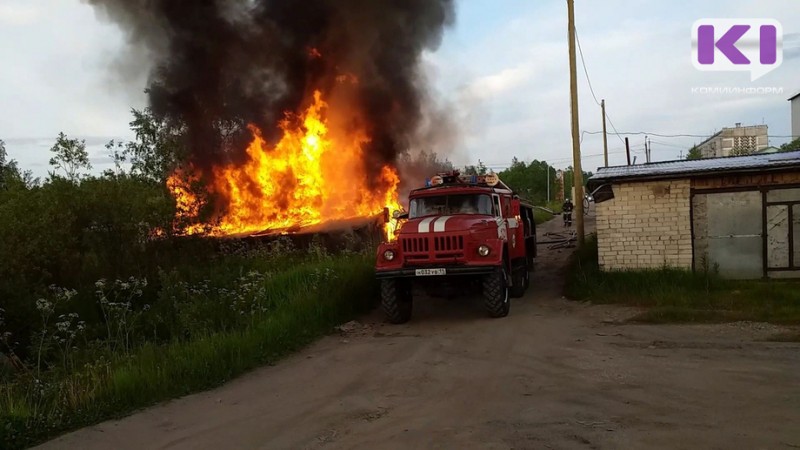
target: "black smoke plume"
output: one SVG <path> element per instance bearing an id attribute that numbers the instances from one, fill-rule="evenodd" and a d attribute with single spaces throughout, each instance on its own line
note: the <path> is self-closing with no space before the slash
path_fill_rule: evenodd
<path id="1" fill-rule="evenodd" d="M 120 25 L 139 54 L 150 54 L 152 67 L 147 88 L 151 108 L 157 116 L 173 120 L 186 127 L 187 148 L 193 165 L 202 170 L 221 163 L 236 161 L 251 138 L 246 124 L 257 125 L 271 144 L 279 137 L 276 125 L 286 111 L 296 111 L 315 88 L 324 92 L 339 89 L 356 112 L 349 119 L 365 127 L 372 140 L 365 150 L 369 162 L 376 166 L 394 161 L 408 146 L 409 139 L 419 124 L 426 93 L 420 67 L 422 52 L 439 46 L 444 28 L 454 20 L 453 0 L 86 0 L 103 17 L 109 18 Z M 349 78 L 359 80 L 343 89 L 334 86 Z"/>

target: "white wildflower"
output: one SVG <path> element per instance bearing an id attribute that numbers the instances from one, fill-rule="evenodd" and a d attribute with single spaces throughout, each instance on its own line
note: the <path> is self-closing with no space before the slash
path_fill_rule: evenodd
<path id="1" fill-rule="evenodd" d="M 43 311 L 48 310 L 50 309 L 51 303 L 46 300 L 47 299 L 41 298 L 36 301 L 36 306 L 39 311 Z"/>

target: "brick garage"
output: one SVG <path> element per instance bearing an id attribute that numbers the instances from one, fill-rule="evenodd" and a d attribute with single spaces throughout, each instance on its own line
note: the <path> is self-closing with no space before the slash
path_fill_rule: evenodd
<path id="1" fill-rule="evenodd" d="M 713 269 L 730 278 L 800 278 L 800 152 L 778 154 L 656 163 L 643 165 L 600 168 L 588 183 L 597 204 L 597 234 L 600 266 L 604 270 L 634 270 L 667 267 L 701 270 Z"/>
<path id="2" fill-rule="evenodd" d="M 597 204 L 597 228 L 600 264 L 605 269 L 655 268 L 667 265 L 675 267 L 691 268 L 692 260 L 690 207 L 690 182 L 687 178 L 679 180 L 620 183 L 613 186 L 614 198 Z"/>

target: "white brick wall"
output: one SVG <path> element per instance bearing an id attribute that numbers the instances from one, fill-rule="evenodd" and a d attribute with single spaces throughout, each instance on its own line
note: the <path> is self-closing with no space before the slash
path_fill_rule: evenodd
<path id="1" fill-rule="evenodd" d="M 604 270 L 626 270 L 664 267 L 665 266 L 692 269 L 692 249 L 690 215 L 690 179 L 659 182 L 642 182 L 617 184 L 613 185 L 614 199 L 597 204 L 597 230 L 600 267 Z"/>

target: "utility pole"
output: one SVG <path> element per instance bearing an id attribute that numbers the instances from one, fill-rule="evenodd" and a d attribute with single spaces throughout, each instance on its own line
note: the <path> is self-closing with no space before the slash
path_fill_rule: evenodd
<path id="1" fill-rule="evenodd" d="M 575 36 L 574 0 L 567 0 L 568 10 L 568 31 L 570 74 L 571 108 L 573 152 L 573 182 L 575 193 L 574 205 L 576 217 L 576 226 L 577 242 L 580 247 L 584 242 L 584 212 L 583 175 L 581 162 L 581 158 L 579 134 L 579 121 L 577 75 L 577 70 Z"/>
<path id="2" fill-rule="evenodd" d="M 625 139 L 626 152 L 627 156 L 627 161 L 629 167 L 631 164 L 631 159 L 629 142 L 629 138 L 627 136 Z"/>
<path id="3" fill-rule="evenodd" d="M 648 143 L 648 136 L 645 136 L 645 149 L 646 163 L 648 163 L 648 165 L 651 161 L 650 151 Z"/>
<path id="4" fill-rule="evenodd" d="M 604 159 L 605 167 L 609 167 L 608 156 L 608 147 L 607 136 L 606 121 L 605 104 L 605 100 L 602 98 L 601 103 L 603 131 L 604 155 Z"/>
<path id="5" fill-rule="evenodd" d="M 546 166 L 547 172 L 547 199 L 548 205 L 550 202 L 550 166 L 548 165 Z"/>

